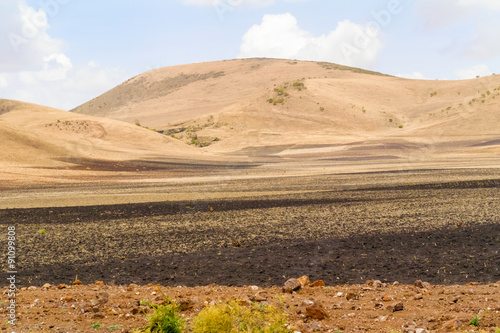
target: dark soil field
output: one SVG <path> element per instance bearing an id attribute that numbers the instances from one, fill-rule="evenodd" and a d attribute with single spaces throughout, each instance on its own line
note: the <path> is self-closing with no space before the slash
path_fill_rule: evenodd
<path id="1" fill-rule="evenodd" d="M 407 283 L 419 278 L 435 284 L 467 283 L 471 281 L 488 283 L 500 280 L 500 180 L 495 180 L 475 181 L 329 191 L 250 198 L 100 206 L 4 210 L 0 212 L 3 226 L 16 225 L 21 286 L 68 283 L 77 277 L 86 284 L 100 279 L 106 283 L 127 284 L 131 283 L 196 286 L 214 283 L 231 286 L 258 284 L 264 286 L 279 285 L 289 277 L 305 275 L 324 280 L 328 284 L 362 283 L 371 279 L 385 279 Z"/>

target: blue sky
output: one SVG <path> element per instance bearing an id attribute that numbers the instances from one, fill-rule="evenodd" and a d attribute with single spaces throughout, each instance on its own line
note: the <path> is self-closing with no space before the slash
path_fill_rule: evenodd
<path id="1" fill-rule="evenodd" d="M 188 63 L 250 57 L 271 57 L 308 60 L 329 61 L 411 78 L 442 79 L 461 79 L 487 75 L 500 71 L 500 31 L 498 23 L 500 0 L 374 0 L 370 1 L 310 0 L 112 0 L 5 0 L 0 3 L 0 98 L 16 99 L 68 110 L 101 94 L 131 77 L 154 68 Z"/>

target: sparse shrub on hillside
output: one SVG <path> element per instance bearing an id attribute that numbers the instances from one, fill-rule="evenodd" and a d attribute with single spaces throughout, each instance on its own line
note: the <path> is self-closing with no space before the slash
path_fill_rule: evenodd
<path id="1" fill-rule="evenodd" d="M 282 88 L 275 88 L 274 90 L 278 95 L 279 96 L 283 95 L 284 93 L 284 89 Z"/>
<path id="2" fill-rule="evenodd" d="M 320 107 L 320 111 L 324 111 L 326 109 L 324 107 Z"/>
<path id="3" fill-rule="evenodd" d="M 397 127 L 402 128 L 405 126 L 403 125 L 402 124 Z"/>
<path id="4" fill-rule="evenodd" d="M 433 97 L 437 95 L 438 94 L 437 91 L 432 92 L 430 93 L 430 97 Z"/>
<path id="5" fill-rule="evenodd" d="M 137 118 L 135 121 L 135 125 L 137 126 L 141 126 L 141 124 Z"/>
<path id="6" fill-rule="evenodd" d="M 194 320 L 193 332 L 198 333 L 240 332 L 265 333 L 288 333 L 292 331 L 286 327 L 287 318 L 284 310 L 271 305 L 260 305 L 255 303 L 248 307 L 242 306 L 236 300 L 231 302 L 209 306 L 202 310 Z"/>
<path id="7" fill-rule="evenodd" d="M 391 119 L 390 117 L 389 122 L 391 122 L 392 124 L 393 120 L 392 117 Z"/>

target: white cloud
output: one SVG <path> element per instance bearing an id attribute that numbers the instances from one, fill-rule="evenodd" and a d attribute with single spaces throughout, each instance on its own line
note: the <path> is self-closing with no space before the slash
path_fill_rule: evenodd
<path id="1" fill-rule="evenodd" d="M 0 41 L 0 71 L 5 72 L 30 69 L 29 70 L 40 68 L 44 63 L 44 58 L 53 54 L 60 53 L 62 48 L 62 41 L 50 37 L 47 32 L 49 25 L 46 12 L 42 9 L 37 10 L 27 5 L 25 0 L 14 0 L 0 2 L 0 34 L 3 38 Z"/>
<path id="2" fill-rule="evenodd" d="M 308 0 L 180 0 L 182 4 L 186 5 L 207 7 L 210 6 L 228 6 L 234 8 L 238 8 L 245 5 L 248 5 L 256 7 L 263 7 L 272 5 L 278 2 L 287 2 L 289 3 L 310 1 Z"/>
<path id="3" fill-rule="evenodd" d="M 61 57 L 47 60 L 50 62 L 54 62 L 53 67 L 49 67 L 41 71 L 26 71 L 18 73 L 9 73 L 0 75 L 0 88 L 5 82 L 5 87 L 2 91 L 2 98 L 14 99 L 53 107 L 65 110 L 71 109 L 101 94 L 126 80 L 130 76 L 119 69 L 103 67 L 93 62 L 74 66 L 67 62 L 68 58 Z"/>
<path id="4" fill-rule="evenodd" d="M 27 5 L 25 0 L 0 1 L 0 37 L 0 70 L 0 88 L 2 88 L 0 98 L 8 98 L 45 105 L 62 109 L 70 109 L 104 92 L 125 80 L 128 76 L 120 70 L 101 67 L 95 63 L 89 63 L 81 65 L 74 65 L 69 57 L 63 53 L 63 41 L 52 38 L 49 34 L 49 19 L 57 14 L 61 9 L 54 4 L 62 5 L 62 0 L 52 1 L 40 1 L 39 4 L 44 8 L 37 10 Z"/>
<path id="5" fill-rule="evenodd" d="M 8 86 L 8 82 L 5 74 L 0 74 L 0 88 L 6 88 Z"/>
<path id="6" fill-rule="evenodd" d="M 287 13 L 279 15 L 265 15 L 261 23 L 250 28 L 243 37 L 239 56 L 240 58 L 259 57 L 284 58 L 304 60 L 327 61 L 347 65 L 363 67 L 368 67 L 373 64 L 382 48 L 382 44 L 378 36 L 379 32 L 368 27 L 353 23 L 347 20 L 338 23 L 336 29 L 326 34 L 318 36 L 300 28 L 296 19 L 293 15 Z"/>
<path id="7" fill-rule="evenodd" d="M 478 76 L 482 77 L 483 76 L 488 76 L 492 74 L 490 70 L 487 65 L 483 64 L 479 65 L 478 65 L 468 68 L 455 70 L 455 73 L 459 79 L 470 79 L 475 78 Z"/>

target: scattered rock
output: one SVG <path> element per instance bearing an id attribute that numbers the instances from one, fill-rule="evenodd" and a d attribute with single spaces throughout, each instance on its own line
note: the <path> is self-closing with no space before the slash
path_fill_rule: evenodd
<path id="1" fill-rule="evenodd" d="M 257 293 L 249 299 L 253 300 L 251 301 L 258 302 L 262 302 L 267 301 L 267 296 L 264 296 L 268 293 L 264 291 L 262 291 Z"/>
<path id="2" fill-rule="evenodd" d="M 301 289 L 301 285 L 298 279 L 292 278 L 288 280 L 287 280 L 284 285 L 282 289 L 284 293 L 291 293 L 300 289 Z"/>
<path id="3" fill-rule="evenodd" d="M 92 319 L 104 319 L 105 317 L 103 314 L 99 313 L 94 313 L 96 314 L 92 315 Z"/>
<path id="4" fill-rule="evenodd" d="M 393 286 L 398 286 L 401 284 L 397 281 L 395 281 L 394 283 L 393 281 Z"/>
<path id="5" fill-rule="evenodd" d="M 104 282 L 102 281 L 95 281 L 95 285 L 100 286 L 104 286 Z"/>
<path id="6" fill-rule="evenodd" d="M 419 300 L 423 299 L 423 295 L 419 293 L 415 293 L 417 294 L 414 294 L 413 299 L 415 300 Z"/>
<path id="7" fill-rule="evenodd" d="M 456 319 L 453 319 L 443 324 L 442 329 L 448 331 L 454 331 L 458 329 L 463 326 L 463 324 L 460 320 Z"/>
<path id="8" fill-rule="evenodd" d="M 323 280 L 319 280 L 317 281 L 316 281 L 310 284 L 309 286 L 313 288 L 318 287 L 325 287 L 325 284 Z"/>
<path id="9" fill-rule="evenodd" d="M 71 284 L 76 285 L 82 285 L 83 283 L 79 280 L 77 279 Z"/>
<path id="10" fill-rule="evenodd" d="M 355 300 L 359 300 L 359 296 L 358 294 L 353 292 L 349 292 L 348 294 L 347 292 L 346 298 L 348 301 Z"/>
<path id="11" fill-rule="evenodd" d="M 182 311 L 189 311 L 193 309 L 195 305 L 195 303 L 193 300 L 189 299 L 180 299 L 179 301 L 178 299 L 179 309 Z"/>
<path id="12" fill-rule="evenodd" d="M 417 288 L 424 289 L 428 289 L 430 286 L 431 285 L 427 282 L 423 282 L 420 280 L 416 280 L 414 284 Z"/>
<path id="13" fill-rule="evenodd" d="M 59 284 L 57 287 L 57 289 L 64 289 L 68 287 L 64 284 Z"/>
<path id="14" fill-rule="evenodd" d="M 42 290 L 47 290 L 51 288 L 52 287 L 51 284 L 47 283 L 42 286 Z"/>
<path id="15" fill-rule="evenodd" d="M 127 287 L 127 291 L 134 291 L 136 288 L 140 287 L 136 284 L 131 284 Z"/>
<path id="16" fill-rule="evenodd" d="M 313 322 L 307 325 L 306 328 L 308 332 L 315 332 L 322 331 L 323 329 L 323 327 L 321 323 L 317 321 L 313 321 Z"/>
<path id="17" fill-rule="evenodd" d="M 109 294 L 107 292 L 103 291 L 99 293 L 98 292 L 97 298 L 97 303 L 98 305 L 102 305 L 106 304 L 109 300 Z"/>
<path id="18" fill-rule="evenodd" d="M 367 285 L 376 289 L 382 287 L 382 282 L 379 280 L 368 280 L 366 283 Z"/>
<path id="19" fill-rule="evenodd" d="M 251 286 L 251 288 L 250 286 L 251 290 L 255 291 L 259 290 L 259 287 L 257 286 Z"/>
<path id="20" fill-rule="evenodd" d="M 27 290 L 30 291 L 37 290 L 37 287 L 35 286 L 30 286 L 30 288 L 29 286 Z"/>
<path id="21" fill-rule="evenodd" d="M 297 279 L 301 286 L 301 288 L 303 288 L 311 284 L 311 282 L 308 276 L 303 276 Z"/>
<path id="22" fill-rule="evenodd" d="M 306 308 L 306 318 L 311 319 L 322 320 L 328 318 L 328 315 L 326 311 L 321 304 L 315 303 L 313 303 L 313 304 L 307 307 Z"/>
<path id="23" fill-rule="evenodd" d="M 398 302 L 391 305 L 387 306 L 387 309 L 392 312 L 403 311 L 404 309 L 404 304 L 402 302 Z"/>
<path id="24" fill-rule="evenodd" d="M 74 300 L 72 296 L 65 296 L 61 298 L 63 299 L 62 300 L 65 302 L 72 302 Z"/>

